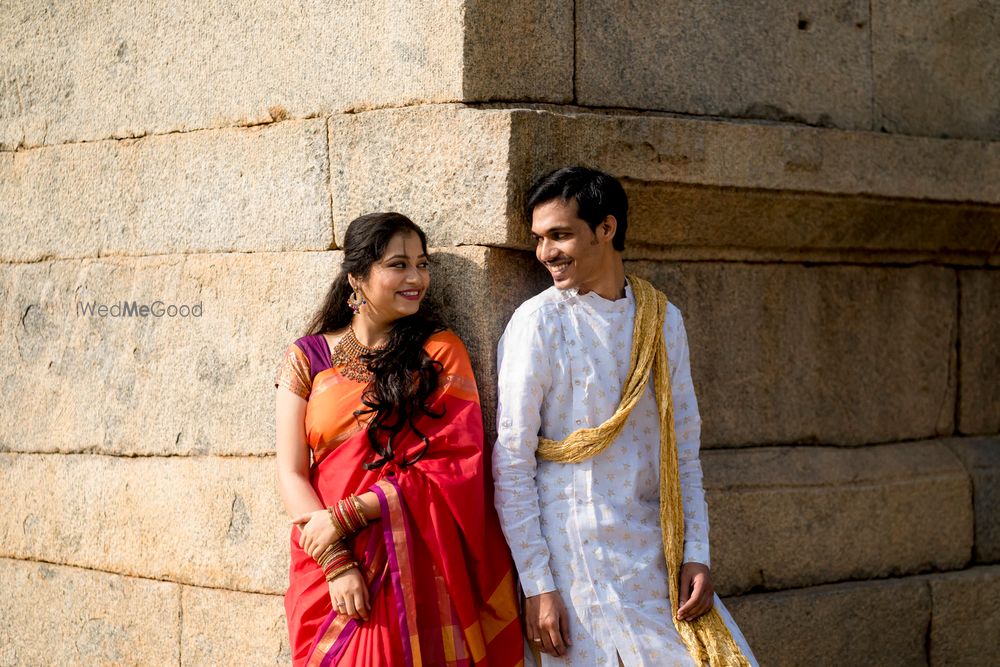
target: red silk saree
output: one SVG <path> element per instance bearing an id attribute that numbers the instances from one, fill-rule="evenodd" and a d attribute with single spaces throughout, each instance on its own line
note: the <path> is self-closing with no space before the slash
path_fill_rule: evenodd
<path id="1" fill-rule="evenodd" d="M 330 352 L 324 336 L 307 336 L 290 346 L 277 382 L 308 400 L 305 421 L 307 443 L 313 451 L 312 485 L 326 507 L 353 493 L 375 491 L 381 505 L 381 518 L 353 538 L 353 550 L 369 588 L 371 608 L 368 621 L 358 622 L 335 613 L 321 568 L 298 546 L 298 528 L 292 528 L 290 583 L 285 599 L 293 662 L 297 666 L 521 665 L 523 644 L 516 599 L 513 565 L 493 508 L 492 487 L 483 460 L 484 435 L 477 389 L 466 350 L 455 334 L 445 331 L 431 336 L 424 347 L 427 353 L 442 364 L 438 388 L 429 405 L 440 418 L 421 416 L 414 425 L 427 437 L 427 444 L 408 428 L 393 439 L 394 460 L 369 472 L 361 466 L 377 457 L 353 412 L 363 407 L 360 399 L 366 385 L 346 378 L 330 365 Z M 427 449 L 415 464 L 403 466 L 423 450 Z"/>

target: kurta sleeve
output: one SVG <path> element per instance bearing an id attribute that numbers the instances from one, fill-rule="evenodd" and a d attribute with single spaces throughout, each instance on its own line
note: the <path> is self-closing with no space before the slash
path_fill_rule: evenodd
<path id="1" fill-rule="evenodd" d="M 683 320 L 679 310 L 671 306 L 668 310 L 665 325 L 665 334 L 671 373 L 671 382 L 677 440 L 680 483 L 684 508 L 685 528 L 684 562 L 697 562 L 710 566 L 708 510 L 703 485 L 703 473 L 699 457 L 701 421 L 691 375 L 688 344 Z"/>
<path id="2" fill-rule="evenodd" d="M 293 343 L 287 349 L 280 364 L 275 382 L 275 387 L 282 387 L 307 400 L 311 391 L 311 381 L 309 361 L 304 351 L 297 345 Z"/>
<path id="3" fill-rule="evenodd" d="M 540 428 L 543 397 L 551 385 L 548 351 L 544 345 L 541 319 L 538 313 L 526 314 L 519 311 L 512 317 L 498 345 L 498 439 L 493 452 L 493 468 L 495 487 L 495 502 L 502 529 L 511 550 L 525 595 L 529 597 L 556 590 L 549 563 L 550 551 L 541 531 L 538 489 L 536 485 L 536 453 Z"/>

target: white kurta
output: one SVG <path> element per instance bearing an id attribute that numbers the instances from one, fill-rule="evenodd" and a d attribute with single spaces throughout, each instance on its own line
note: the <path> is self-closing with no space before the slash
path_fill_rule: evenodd
<path id="1" fill-rule="evenodd" d="M 522 304 L 513 315 L 499 344 L 498 440 L 493 455 L 497 510 L 527 596 L 559 589 L 569 611 L 572 646 L 564 659 L 543 656 L 543 665 L 618 665 L 618 654 L 626 666 L 693 664 L 672 623 L 659 521 L 659 421 L 651 382 L 618 439 L 602 453 L 576 465 L 535 460 L 538 435 L 559 440 L 578 428 L 599 425 L 615 412 L 629 368 L 635 302 L 629 287 L 623 300 L 609 301 L 596 294 L 551 288 Z M 691 379 L 686 336 L 680 311 L 671 304 L 663 326 L 670 365 L 685 521 L 684 560 L 710 564 L 707 514 L 699 456 L 700 418 Z M 749 647 L 717 597 L 716 604 L 748 657 Z"/>

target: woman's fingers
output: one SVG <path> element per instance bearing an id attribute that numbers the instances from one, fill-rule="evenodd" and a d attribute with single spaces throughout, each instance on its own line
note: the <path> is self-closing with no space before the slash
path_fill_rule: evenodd
<path id="1" fill-rule="evenodd" d="M 354 594 L 354 602 L 355 608 L 360 619 L 364 620 L 368 620 L 368 610 L 364 599 L 363 588 Z"/>

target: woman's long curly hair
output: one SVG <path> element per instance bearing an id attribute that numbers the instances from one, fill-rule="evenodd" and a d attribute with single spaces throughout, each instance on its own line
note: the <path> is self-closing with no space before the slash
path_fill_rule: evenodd
<path id="1" fill-rule="evenodd" d="M 446 328 L 434 304 L 425 297 L 417 313 L 396 320 L 391 329 L 385 346 L 363 357 L 374 377 L 361 397 L 366 409 L 354 413 L 359 417 L 364 414 L 373 414 L 366 431 L 370 445 L 378 459 L 365 465 L 368 469 L 394 459 L 393 438 L 408 426 L 424 441 L 425 446 L 418 458 L 426 451 L 428 440 L 413 423 L 422 413 L 436 418 L 443 415 L 431 410 L 427 402 L 438 387 L 441 364 L 428 356 L 422 347 L 430 335 Z M 353 313 L 346 301 L 353 290 L 348 280 L 348 274 L 363 281 L 370 275 L 373 264 L 383 257 L 391 240 L 396 234 L 412 232 L 418 235 L 424 254 L 428 253 L 424 231 L 407 217 L 393 212 L 365 214 L 351 222 L 345 235 L 343 263 L 320 308 L 309 325 L 307 334 L 312 335 L 339 330 L 351 324 Z M 400 462 L 405 465 L 417 459 Z"/>

